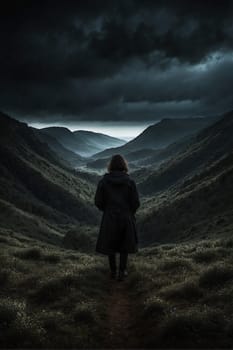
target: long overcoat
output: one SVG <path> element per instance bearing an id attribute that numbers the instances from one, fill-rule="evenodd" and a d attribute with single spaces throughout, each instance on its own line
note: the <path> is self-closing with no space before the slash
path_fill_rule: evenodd
<path id="1" fill-rule="evenodd" d="M 138 250 L 138 240 L 135 215 L 136 211 L 140 205 L 139 195 L 134 181 L 125 171 L 112 171 L 105 174 L 99 182 L 97 188 L 95 196 L 95 204 L 103 213 L 96 245 L 96 251 L 103 254 L 109 254 L 119 252 L 136 253 Z"/>

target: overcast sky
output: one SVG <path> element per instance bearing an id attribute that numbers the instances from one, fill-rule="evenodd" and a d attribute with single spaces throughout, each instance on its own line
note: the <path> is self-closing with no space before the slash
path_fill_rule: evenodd
<path id="1" fill-rule="evenodd" d="M 104 125 L 103 122 L 114 123 L 122 121 L 144 126 L 164 117 L 188 117 L 214 115 L 233 109 L 233 1 L 221 0 L 140 0 L 26 1 L 7 1 L 8 8 L 0 8 L 0 37 L 1 43 L 0 66 L 0 109 L 22 120 L 38 123 L 78 125 L 79 121 L 84 125 Z"/>

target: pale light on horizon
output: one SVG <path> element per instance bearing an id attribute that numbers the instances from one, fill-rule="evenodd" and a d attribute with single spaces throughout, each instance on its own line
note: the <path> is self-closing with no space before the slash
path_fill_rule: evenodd
<path id="1" fill-rule="evenodd" d="M 107 121 L 99 122 L 88 122 L 81 121 L 77 122 L 49 122 L 51 123 L 45 122 L 28 122 L 28 125 L 39 129 L 47 127 L 65 127 L 72 131 L 81 130 L 91 131 L 108 135 L 114 137 L 122 139 L 128 141 L 136 137 L 145 129 L 150 125 L 155 124 L 155 122 L 146 122 L 142 123 L 134 122 L 111 122 Z"/>

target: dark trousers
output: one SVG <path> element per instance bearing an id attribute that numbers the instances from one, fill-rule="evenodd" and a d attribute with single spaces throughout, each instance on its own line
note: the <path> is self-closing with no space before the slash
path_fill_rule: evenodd
<path id="1" fill-rule="evenodd" d="M 128 253 L 120 253 L 120 255 L 119 270 L 121 270 L 122 271 L 126 269 L 127 263 Z M 116 271 L 116 254 L 110 254 L 108 255 L 109 263 L 111 271 Z"/>

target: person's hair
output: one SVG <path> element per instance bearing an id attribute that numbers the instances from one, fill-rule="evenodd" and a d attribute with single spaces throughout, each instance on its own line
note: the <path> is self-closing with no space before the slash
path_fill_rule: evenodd
<path id="1" fill-rule="evenodd" d="M 107 168 L 109 172 L 114 171 L 123 171 L 128 172 L 128 165 L 126 160 L 122 155 L 118 154 L 114 155 L 113 155 L 109 163 Z"/>

